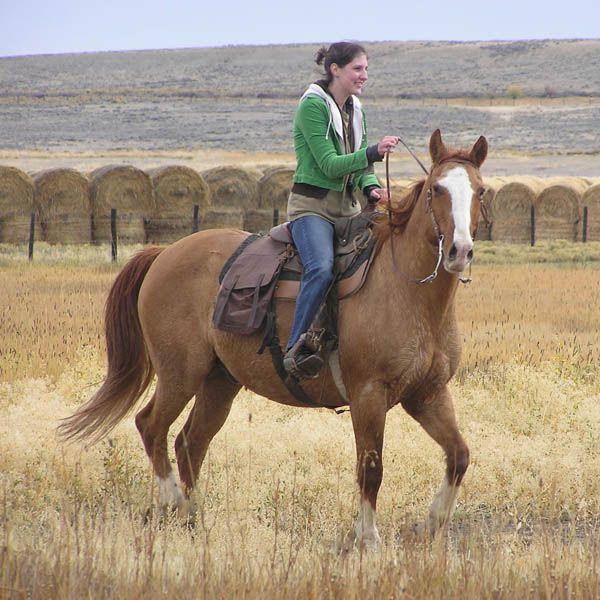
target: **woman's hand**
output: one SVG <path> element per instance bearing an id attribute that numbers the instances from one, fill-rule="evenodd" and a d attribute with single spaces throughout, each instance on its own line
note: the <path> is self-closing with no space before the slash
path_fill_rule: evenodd
<path id="1" fill-rule="evenodd" d="M 389 200 L 387 190 L 380 188 L 375 188 L 370 191 L 369 196 L 369 202 L 374 204 L 381 201 L 386 202 Z"/>
<path id="2" fill-rule="evenodd" d="M 399 137 L 395 136 L 386 136 L 380 140 L 380 141 L 377 145 L 377 149 L 379 153 L 382 157 L 387 153 L 392 153 L 399 142 Z"/>

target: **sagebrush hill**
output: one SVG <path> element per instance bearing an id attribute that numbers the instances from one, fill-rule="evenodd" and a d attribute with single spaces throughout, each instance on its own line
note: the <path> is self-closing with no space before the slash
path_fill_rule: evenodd
<path id="1" fill-rule="evenodd" d="M 307 82 L 318 76 L 318 69 L 312 60 L 319 44 L 294 44 L 287 45 L 249 46 L 50 55 L 0 58 L 0 96 L 23 95 L 64 95 L 95 92 L 120 93 L 144 92 L 160 95 L 178 95 L 256 97 L 296 97 Z M 556 40 L 465 42 L 366 42 L 373 81 L 369 83 L 371 93 L 378 96 L 447 98 L 454 97 L 481 97 L 505 95 L 509 85 L 519 86 L 524 94 L 532 96 L 600 95 L 600 39 L 594 40 Z"/>

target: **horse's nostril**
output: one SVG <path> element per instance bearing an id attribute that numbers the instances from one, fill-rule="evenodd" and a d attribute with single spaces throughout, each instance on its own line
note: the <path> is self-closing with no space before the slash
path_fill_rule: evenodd
<path id="1" fill-rule="evenodd" d="M 452 261 L 453 260 L 456 258 L 457 254 L 457 249 L 455 244 L 452 244 L 452 245 L 449 252 L 449 257 Z"/>
<path id="2" fill-rule="evenodd" d="M 473 254 L 474 256 L 473 250 L 470 250 L 467 255 L 468 260 L 471 261 L 473 258 Z"/>

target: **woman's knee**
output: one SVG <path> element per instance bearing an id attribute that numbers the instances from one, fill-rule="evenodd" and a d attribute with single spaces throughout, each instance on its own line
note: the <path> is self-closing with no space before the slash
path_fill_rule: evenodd
<path id="1" fill-rule="evenodd" d="M 333 261 L 325 260 L 317 260 L 306 270 L 305 276 L 310 278 L 313 281 L 321 283 L 323 285 L 329 284 L 333 278 Z"/>

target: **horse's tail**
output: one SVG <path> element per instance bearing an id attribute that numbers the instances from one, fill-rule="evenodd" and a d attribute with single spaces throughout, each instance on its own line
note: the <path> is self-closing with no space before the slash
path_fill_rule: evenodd
<path id="1" fill-rule="evenodd" d="M 102 385 L 89 401 L 82 406 L 72 415 L 62 420 L 59 426 L 59 434 L 65 439 L 81 439 L 90 438 L 92 442 L 99 441 L 113 429 L 119 421 L 123 419 L 150 384 L 154 374 L 154 369 L 147 351 L 138 314 L 137 303 L 141 285 L 150 267 L 163 249 L 158 247 L 148 247 L 137 254 L 126 264 L 114 282 L 108 296 L 105 309 L 105 331 L 108 365 L 107 375 Z"/>

